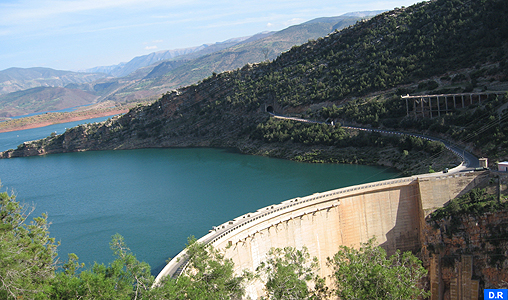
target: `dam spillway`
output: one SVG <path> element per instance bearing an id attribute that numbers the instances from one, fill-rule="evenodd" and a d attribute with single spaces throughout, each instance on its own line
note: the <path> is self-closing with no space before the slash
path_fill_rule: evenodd
<path id="1" fill-rule="evenodd" d="M 337 252 L 341 245 L 356 247 L 375 236 L 377 243 L 390 253 L 398 249 L 402 251 L 415 250 L 421 247 L 421 231 L 426 216 L 450 200 L 471 190 L 488 177 L 488 172 L 478 172 L 443 174 L 429 174 L 363 184 L 292 199 L 259 209 L 255 212 L 249 213 L 215 227 L 197 242 L 210 243 L 216 248 L 224 250 L 225 257 L 233 260 L 237 272 L 246 269 L 253 271 L 266 257 L 266 253 L 273 247 L 307 247 L 311 256 L 318 257 L 321 276 L 329 275 L 330 271 L 326 265 L 326 260 Z M 185 249 L 169 262 L 157 277 L 156 282 L 165 276 L 171 276 L 180 271 L 185 263 Z M 262 295 L 262 285 L 254 284 L 247 287 L 247 295 L 255 299 Z"/>

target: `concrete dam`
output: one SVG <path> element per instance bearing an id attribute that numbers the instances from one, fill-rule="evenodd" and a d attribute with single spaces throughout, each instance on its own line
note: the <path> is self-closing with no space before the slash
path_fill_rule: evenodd
<path id="1" fill-rule="evenodd" d="M 215 248 L 224 250 L 226 258 L 231 258 L 234 262 L 237 273 L 244 269 L 255 270 L 259 263 L 265 260 L 266 254 L 271 247 L 283 247 L 290 246 L 298 248 L 307 247 L 311 256 L 319 258 L 321 277 L 332 273 L 326 265 L 327 258 L 333 256 L 341 245 L 357 248 L 374 236 L 379 244 L 391 255 L 397 248 L 402 251 L 415 250 L 421 247 L 422 235 L 421 231 L 427 215 L 450 200 L 471 190 L 488 177 L 488 171 L 480 172 L 456 173 L 450 174 L 436 173 L 376 182 L 343 188 L 292 199 L 248 213 L 216 227 L 197 241 L 212 244 Z M 169 262 L 157 277 L 156 282 L 165 276 L 174 276 L 180 273 L 186 262 L 184 250 Z M 254 299 L 263 295 L 262 284 L 247 286 L 247 295 Z"/>

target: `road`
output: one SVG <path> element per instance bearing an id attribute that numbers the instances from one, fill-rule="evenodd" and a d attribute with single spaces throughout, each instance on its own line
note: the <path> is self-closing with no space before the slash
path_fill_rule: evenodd
<path id="1" fill-rule="evenodd" d="M 377 132 L 382 134 L 399 135 L 405 135 L 412 136 L 432 141 L 442 142 L 448 150 L 452 152 L 463 160 L 463 165 L 457 168 L 452 169 L 455 172 L 466 171 L 470 171 L 476 168 L 480 167 L 479 160 L 478 158 L 463 148 L 453 144 L 451 142 L 441 139 L 424 135 L 411 133 L 393 131 L 360 127 L 348 126 L 341 126 L 344 128 L 352 129 L 369 132 Z M 310 123 L 325 124 L 332 126 L 334 126 L 333 123 L 329 123 L 304 119 L 300 118 L 290 117 L 270 113 L 271 116 L 275 118 L 292 120 L 300 122 Z"/>

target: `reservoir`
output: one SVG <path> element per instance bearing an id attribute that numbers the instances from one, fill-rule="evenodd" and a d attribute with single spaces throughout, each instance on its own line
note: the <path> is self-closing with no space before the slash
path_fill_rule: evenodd
<path id="1" fill-rule="evenodd" d="M 198 238 L 206 234 L 212 227 L 249 212 L 292 198 L 352 185 L 399 177 L 398 173 L 390 169 L 368 166 L 301 163 L 265 157 L 244 155 L 230 149 L 187 148 L 181 149 L 170 148 L 70 153 L 33 157 L 0 160 L 1 191 L 14 191 L 18 201 L 36 206 L 34 217 L 46 212 L 51 223 L 49 234 L 62 244 L 58 247 L 60 261 L 65 261 L 68 253 L 76 253 L 89 267 L 94 261 L 107 264 L 114 259 L 109 248 L 111 236 L 118 233 L 124 236 L 126 243 L 139 260 L 148 262 L 152 267 L 152 273 L 156 273 L 164 266 L 167 259 L 174 256 L 184 248 L 188 237 L 192 235 Z M 4 145 L 18 143 L 26 131 L 0 133 L 1 150 L 6 150 Z M 38 128 L 44 137 L 58 129 Z"/>

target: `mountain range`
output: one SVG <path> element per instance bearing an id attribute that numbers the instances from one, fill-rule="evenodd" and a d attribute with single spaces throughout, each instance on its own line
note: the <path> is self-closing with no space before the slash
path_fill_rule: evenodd
<path id="1" fill-rule="evenodd" d="M 36 87 L 63 87 L 69 84 L 87 84 L 106 77 L 106 74 L 87 73 L 57 70 L 49 68 L 38 67 L 30 68 L 19 68 L 13 67 L 0 71 L 0 95 Z"/>
<path id="2" fill-rule="evenodd" d="M 156 64 L 162 61 L 178 58 L 178 60 L 187 60 L 225 49 L 240 43 L 247 42 L 259 39 L 274 33 L 275 32 L 264 32 L 253 36 L 249 36 L 229 39 L 223 42 L 219 42 L 212 44 L 204 44 L 200 46 L 170 50 L 166 50 L 150 53 L 151 54 L 136 57 L 128 62 L 110 66 L 106 66 L 96 67 L 84 70 L 83 72 L 92 73 L 104 73 L 116 77 L 124 77 L 137 70 L 144 67 Z M 189 54 L 196 53 L 193 55 Z"/>
<path id="3" fill-rule="evenodd" d="M 110 66 L 92 68 L 81 72 L 59 71 L 46 68 L 12 68 L 0 71 L 0 94 L 5 94 L 0 102 L 0 114 L 7 116 L 50 110 L 52 106 L 39 103 L 35 106 L 34 98 L 41 102 L 50 102 L 55 100 L 46 97 L 53 93 L 48 93 L 46 89 L 43 95 L 33 96 L 43 90 L 37 89 L 27 92 L 33 97 L 24 104 L 18 94 L 8 95 L 11 93 L 41 87 L 50 87 L 84 91 L 96 102 L 111 100 L 118 102 L 126 102 L 154 100 L 164 93 L 177 88 L 195 83 L 212 74 L 239 68 L 248 63 L 255 63 L 274 59 L 281 53 L 310 40 L 319 38 L 339 29 L 352 25 L 363 18 L 370 17 L 382 11 L 353 13 L 358 16 L 345 15 L 337 17 L 320 18 L 276 32 L 263 32 L 252 36 L 233 38 L 223 42 L 182 49 L 155 52 L 147 55 L 137 57 L 126 63 Z M 62 106 L 71 106 L 76 102 L 69 97 L 60 98 Z M 65 94 L 69 96 L 76 92 L 70 91 Z M 10 102 L 18 104 L 6 105 Z"/>

